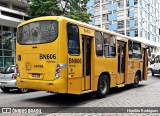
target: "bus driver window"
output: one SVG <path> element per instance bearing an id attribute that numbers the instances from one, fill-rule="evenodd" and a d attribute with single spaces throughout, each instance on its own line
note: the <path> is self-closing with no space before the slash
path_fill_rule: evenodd
<path id="1" fill-rule="evenodd" d="M 68 35 L 68 52 L 70 55 L 77 54 L 75 55 L 80 54 L 80 46 L 79 42 L 80 44 L 79 40 L 79 36 L 78 27 L 74 25 L 70 24 L 67 25 Z"/>

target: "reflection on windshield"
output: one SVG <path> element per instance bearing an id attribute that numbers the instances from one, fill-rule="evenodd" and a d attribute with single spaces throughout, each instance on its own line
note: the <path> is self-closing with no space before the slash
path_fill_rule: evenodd
<path id="1" fill-rule="evenodd" d="M 19 27 L 18 32 L 18 43 L 23 44 L 31 44 L 46 43 L 51 42 L 57 38 L 58 32 L 58 22 L 56 21 L 37 21 L 39 22 L 35 22 L 27 24 L 23 26 Z"/>

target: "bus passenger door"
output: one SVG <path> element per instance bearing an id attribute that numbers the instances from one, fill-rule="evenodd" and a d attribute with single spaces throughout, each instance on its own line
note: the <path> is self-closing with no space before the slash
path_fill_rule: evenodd
<path id="1" fill-rule="evenodd" d="M 118 44 L 118 71 L 117 80 L 117 84 L 121 84 L 125 82 L 125 62 L 126 50 L 125 52 L 126 48 L 126 43 L 124 42 L 119 41 L 117 42 Z"/>
<path id="2" fill-rule="evenodd" d="M 143 53 L 142 51 L 143 55 L 142 54 L 143 58 L 143 73 L 142 76 L 143 74 L 143 79 L 146 80 L 147 80 L 148 76 L 148 58 L 147 49 L 145 48 L 143 48 Z"/>
<path id="3" fill-rule="evenodd" d="M 84 88 L 81 90 L 90 90 L 91 88 L 91 37 L 87 36 L 82 36 L 82 53 L 83 51 L 82 55 L 83 59 L 82 57 L 83 61 L 82 72 L 84 78 L 82 80 L 82 86 L 83 84 L 82 88 Z"/>

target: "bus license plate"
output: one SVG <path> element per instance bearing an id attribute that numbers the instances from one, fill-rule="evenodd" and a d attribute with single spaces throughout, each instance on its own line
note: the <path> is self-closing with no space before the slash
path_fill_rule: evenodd
<path id="1" fill-rule="evenodd" d="M 40 78 L 40 74 L 32 74 L 32 77 L 36 78 Z"/>

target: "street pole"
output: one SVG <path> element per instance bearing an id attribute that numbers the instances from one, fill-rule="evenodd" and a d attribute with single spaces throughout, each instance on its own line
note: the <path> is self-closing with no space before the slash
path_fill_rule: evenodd
<path id="1" fill-rule="evenodd" d="M 102 0 L 100 0 L 100 26 L 102 29 Z"/>

